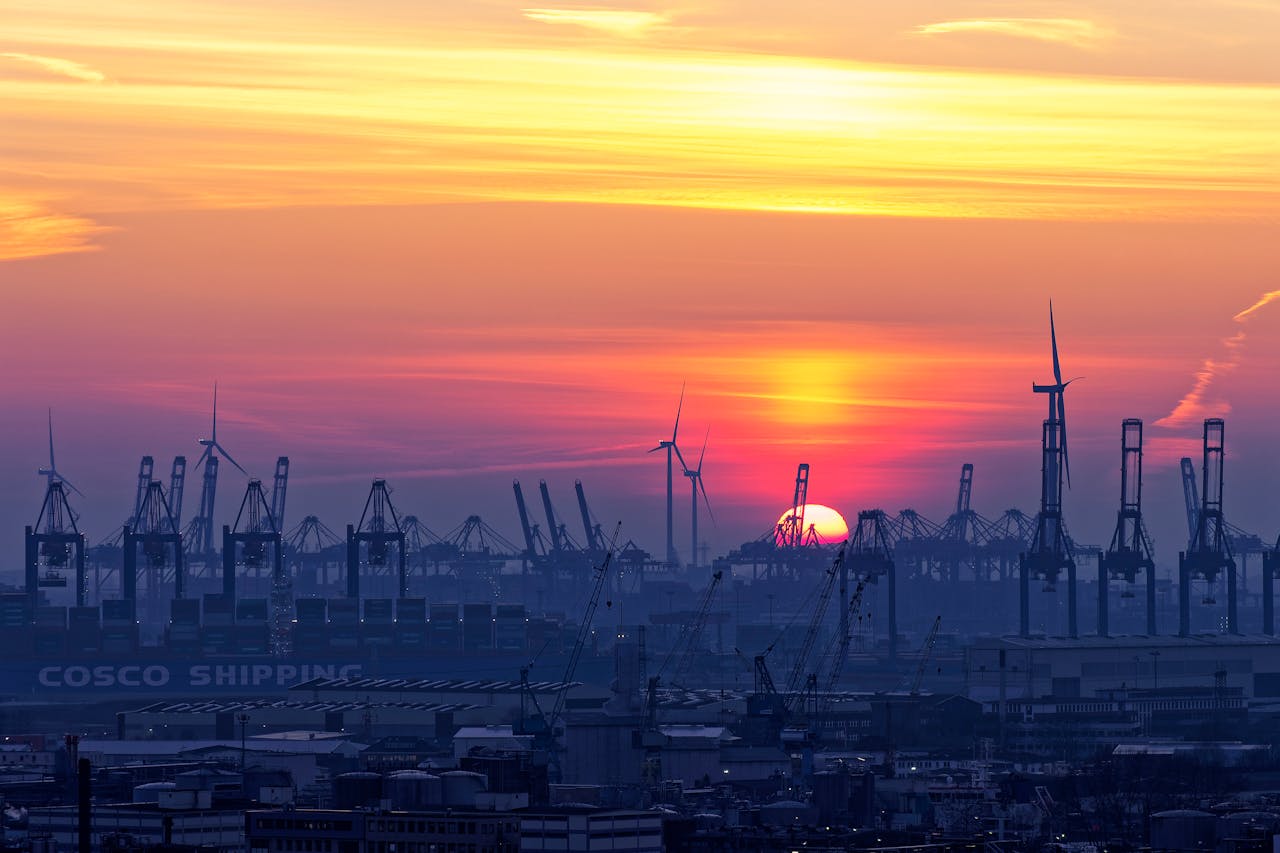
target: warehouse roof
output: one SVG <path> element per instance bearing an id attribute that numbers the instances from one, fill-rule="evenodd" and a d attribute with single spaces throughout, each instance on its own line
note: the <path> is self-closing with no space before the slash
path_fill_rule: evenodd
<path id="1" fill-rule="evenodd" d="M 1187 649 L 1192 648 L 1251 647 L 1273 647 L 1280 651 L 1280 637 L 1257 634 L 1229 634 L 1203 633 L 1182 637 L 1175 635 L 1136 635 L 1107 637 L 1085 636 L 1074 638 L 1055 636 L 1038 636 L 1024 637 L 1013 635 L 1009 636 L 976 638 L 972 646 L 977 649 L 1009 649 L 1083 651 L 1095 651 L 1112 649 L 1161 648 Z"/>

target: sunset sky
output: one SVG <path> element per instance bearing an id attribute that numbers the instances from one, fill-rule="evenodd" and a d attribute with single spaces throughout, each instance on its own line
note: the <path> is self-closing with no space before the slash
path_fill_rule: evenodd
<path id="1" fill-rule="evenodd" d="M 282 452 L 294 463 L 287 526 L 314 512 L 335 529 L 357 517 L 372 476 L 388 477 L 398 506 L 443 533 L 474 512 L 517 539 L 510 479 L 547 480 L 565 511 L 580 477 L 596 512 L 661 555 L 664 462 L 644 452 L 669 433 L 682 383 L 688 383 L 680 445 L 691 463 L 710 429 L 704 479 L 718 522 L 702 529 L 714 553 L 766 531 L 789 500 L 797 462 L 812 464 L 811 499 L 842 509 L 913 507 L 940 522 L 952 508 L 961 463 L 975 462 L 974 507 L 992 516 L 1013 505 L 1035 512 L 1044 399 L 1030 385 L 1049 380 L 1048 303 L 1053 298 L 1065 374 L 1085 377 L 1067 391 L 1073 479 L 1066 517 L 1078 541 L 1106 545 L 1117 505 L 1120 420 L 1147 420 L 1147 520 L 1166 565 L 1186 537 L 1175 463 L 1197 447 L 1202 417 L 1227 417 L 1227 517 L 1271 540 L 1280 532 L 1277 375 L 1280 359 L 1280 169 L 1280 4 L 1266 0 L 851 3 L 845 0 L 556 3 L 552 0 L 220 0 L 216 3 L 0 0 L 0 503 L 0 548 L 18 565 L 21 529 L 39 510 L 47 408 L 52 406 L 60 470 L 87 495 L 76 502 L 93 543 L 128 515 L 139 455 L 197 457 L 216 379 L 220 389 L 220 440 L 252 473 L 265 478 Z M 219 515 L 235 510 L 245 479 L 224 466 Z M 679 477 L 677 545 L 687 558 L 688 482 Z"/>

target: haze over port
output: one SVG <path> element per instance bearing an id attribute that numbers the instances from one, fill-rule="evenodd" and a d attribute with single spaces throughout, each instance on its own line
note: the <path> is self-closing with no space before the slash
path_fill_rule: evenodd
<path id="1" fill-rule="evenodd" d="M 1265 396 L 1248 392 L 1273 363 L 1274 309 L 1260 309 L 1237 347 L 1234 316 L 1276 286 L 1276 80 L 1270 56 L 1276 13 L 1261 4 L 1167 10 L 1159 27 L 1121 4 L 1079 3 L 1070 16 L 960 17 L 942 5 L 901 11 L 814 6 L 814 21 L 834 15 L 849 38 L 764 9 L 563 11 L 458 3 L 353 11 L 331 3 L 300 17 L 292 6 L 169 4 L 141 16 L 115 4 L 18 5 L 0 64 L 0 108 L 8 130 L 2 234 L 4 442 L 0 473 L 14 484 L 0 499 L 8 548 L 38 499 L 45 407 L 55 408 L 66 469 L 79 473 L 91 535 L 104 535 L 124 510 L 137 455 L 187 452 L 207 424 L 211 383 L 221 380 L 228 440 L 259 475 L 279 452 L 294 457 L 297 499 L 334 523 L 353 514 L 367 478 L 386 475 L 415 511 L 445 528 L 473 510 L 512 526 L 506 481 L 513 475 L 583 480 L 641 538 L 658 537 L 662 475 L 641 452 L 662 432 L 680 383 L 688 381 L 690 428 L 713 428 L 705 481 L 723 513 L 705 535 L 720 549 L 763 532 L 786 502 L 795 463 L 812 463 L 816 495 L 847 513 L 873 505 L 943 514 L 961 461 L 977 464 L 975 502 L 994 508 L 1034 503 L 1037 406 L 1024 389 L 1043 370 L 1045 303 L 1056 294 L 1073 370 L 1089 377 L 1075 388 L 1076 528 L 1106 529 L 1118 418 L 1165 419 L 1207 370 L 1214 377 L 1198 408 L 1232 416 L 1231 491 L 1241 523 L 1261 529 L 1276 525 L 1257 504 L 1274 472 Z M 1173 463 L 1195 436 L 1195 416 L 1152 430 L 1152 526 L 1162 546 L 1181 537 Z"/>
<path id="2" fill-rule="evenodd" d="M 217 851 L 626 850 L 651 853 L 769 850 L 1103 851 L 1280 849 L 1280 645 L 1274 626 L 1280 568 L 1276 378 L 1280 346 L 1280 4 L 1263 0 L 920 0 L 910 3 L 609 0 L 529 6 L 510 0 L 0 0 L 0 805 L 3 850 Z"/>

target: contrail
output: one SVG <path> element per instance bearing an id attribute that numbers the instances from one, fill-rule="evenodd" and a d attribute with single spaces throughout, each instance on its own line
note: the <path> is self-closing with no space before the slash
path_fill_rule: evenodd
<path id="1" fill-rule="evenodd" d="M 1253 305 L 1233 316 L 1233 320 L 1238 322 L 1242 321 L 1250 315 L 1280 296 L 1280 289 L 1263 294 Z"/>
<path id="2" fill-rule="evenodd" d="M 1167 416 L 1156 421 L 1158 427 L 1179 427 L 1194 420 L 1204 414 L 1206 396 L 1218 377 L 1236 368 L 1240 361 L 1242 349 L 1247 336 L 1246 328 L 1242 328 L 1222 341 L 1227 356 L 1223 359 L 1206 358 L 1195 374 L 1193 387 L 1177 404 Z M 1268 304 L 1280 297 L 1280 290 L 1273 290 L 1265 293 L 1250 306 L 1234 315 L 1233 321 L 1242 325 L 1255 313 Z M 1218 412 L 1224 414 L 1230 411 L 1230 404 L 1225 401 L 1216 406 Z"/>

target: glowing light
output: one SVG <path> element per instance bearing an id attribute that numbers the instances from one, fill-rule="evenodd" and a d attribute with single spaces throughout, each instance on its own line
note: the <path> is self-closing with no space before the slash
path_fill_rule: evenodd
<path id="1" fill-rule="evenodd" d="M 836 509 L 820 504 L 806 504 L 804 508 L 803 521 L 806 537 L 811 529 L 822 543 L 837 543 L 846 539 L 850 533 L 846 520 Z M 780 529 L 792 514 L 792 508 L 787 508 L 779 518 L 777 525 Z"/>
<path id="2" fill-rule="evenodd" d="M 614 35 L 633 36 L 663 24 L 667 21 L 665 16 L 651 12 L 615 10 L 584 10 L 532 8 L 523 10 L 525 17 L 542 23 L 559 24 L 568 24 L 603 31 Z"/>

